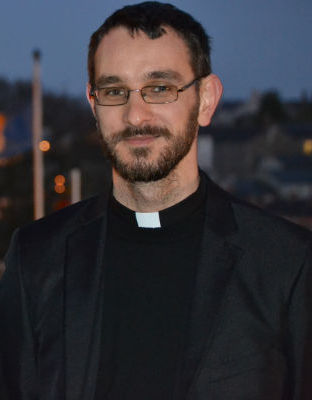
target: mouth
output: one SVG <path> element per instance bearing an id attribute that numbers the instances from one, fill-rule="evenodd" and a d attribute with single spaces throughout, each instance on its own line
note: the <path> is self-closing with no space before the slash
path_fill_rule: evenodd
<path id="1" fill-rule="evenodd" d="M 129 145 L 134 146 L 147 146 L 153 143 L 158 137 L 159 139 L 159 135 L 151 136 L 153 135 L 138 135 L 124 139 Z"/>

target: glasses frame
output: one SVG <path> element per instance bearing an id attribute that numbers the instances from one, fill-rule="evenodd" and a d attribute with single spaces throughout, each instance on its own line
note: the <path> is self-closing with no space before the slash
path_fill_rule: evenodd
<path id="1" fill-rule="evenodd" d="M 180 88 L 179 88 L 174 85 L 149 85 L 145 86 L 140 89 L 134 89 L 122 88 L 125 89 L 126 93 L 125 101 L 123 103 L 113 104 L 102 104 L 100 103 L 96 94 L 96 91 L 104 88 L 94 86 L 90 91 L 89 95 L 95 99 L 95 103 L 100 106 L 118 106 L 127 104 L 130 96 L 131 91 L 132 92 L 140 92 L 142 98 L 145 103 L 150 104 L 167 104 L 172 103 L 177 101 L 179 93 L 185 91 L 201 79 L 203 77 L 199 77 L 192 80 L 192 81 Z M 170 101 L 162 102 L 158 103 L 147 101 L 146 100 L 142 92 L 145 89 L 151 87 L 155 87 L 160 86 L 164 86 L 173 87 L 177 89 L 176 92 L 176 97 L 174 100 Z"/>

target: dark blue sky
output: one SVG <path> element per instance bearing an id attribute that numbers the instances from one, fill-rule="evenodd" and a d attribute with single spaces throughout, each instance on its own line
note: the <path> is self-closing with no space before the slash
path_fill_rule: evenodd
<path id="1" fill-rule="evenodd" d="M 252 90 L 277 89 L 284 99 L 299 98 L 304 90 L 312 97 L 312 0 L 174 0 L 172 3 L 190 13 L 202 23 L 213 39 L 212 59 L 214 72 L 218 74 L 223 82 L 225 90 L 224 98 L 248 98 Z M 124 5 L 133 3 L 132 1 L 112 0 L 8 0 L 1 6 L 0 25 L 0 76 L 11 79 L 30 79 L 32 72 L 31 51 L 38 46 L 43 53 L 42 66 L 43 85 L 46 89 L 76 95 L 83 95 L 87 77 L 86 70 L 86 54 L 90 35 L 110 13 Z"/>

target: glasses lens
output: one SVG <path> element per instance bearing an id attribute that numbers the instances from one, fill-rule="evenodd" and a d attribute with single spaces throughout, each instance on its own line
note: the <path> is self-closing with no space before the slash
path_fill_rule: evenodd
<path id="1" fill-rule="evenodd" d="M 98 102 L 101 105 L 119 105 L 124 104 L 127 102 L 127 98 L 128 94 L 127 89 L 120 87 L 108 87 L 106 88 L 101 88 L 97 89 L 96 94 Z"/>
<path id="2" fill-rule="evenodd" d="M 157 86 L 149 86 L 142 88 L 142 95 L 145 101 L 145 102 L 150 103 L 159 104 L 164 103 L 168 103 L 173 102 L 177 100 L 177 87 L 173 86 L 161 85 Z"/>

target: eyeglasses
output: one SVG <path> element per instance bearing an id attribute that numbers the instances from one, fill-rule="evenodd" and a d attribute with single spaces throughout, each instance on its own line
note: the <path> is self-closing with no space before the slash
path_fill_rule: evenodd
<path id="1" fill-rule="evenodd" d="M 189 83 L 184 86 L 180 88 L 173 85 L 152 85 L 146 86 L 140 89 L 130 89 L 123 87 L 95 87 L 90 90 L 90 95 L 94 97 L 96 104 L 102 106 L 114 106 L 123 105 L 127 103 L 130 96 L 130 92 L 140 92 L 142 98 L 146 103 L 155 104 L 164 104 L 171 103 L 177 101 L 179 93 L 184 91 L 190 87 L 196 82 L 202 78 L 196 78 Z"/>

